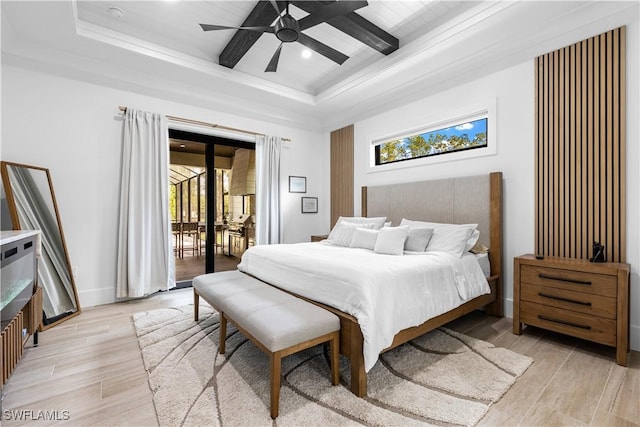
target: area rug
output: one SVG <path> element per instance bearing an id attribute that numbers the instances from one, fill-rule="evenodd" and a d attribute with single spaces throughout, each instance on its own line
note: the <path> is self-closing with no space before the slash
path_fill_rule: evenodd
<path id="1" fill-rule="evenodd" d="M 200 306 L 200 322 L 193 321 L 193 305 L 138 313 L 134 315 L 134 322 L 158 417 L 161 426 L 213 426 L 217 425 L 266 426 L 317 426 L 374 425 L 378 426 L 441 425 L 474 426 L 495 402 L 508 390 L 531 363 L 532 359 L 445 328 L 439 329 L 383 354 L 368 375 L 368 397 L 359 399 L 349 391 L 349 361 L 341 360 L 341 385 L 331 386 L 327 350 L 320 346 L 286 357 L 283 361 L 279 415 L 275 421 L 271 421 L 269 409 L 269 366 L 267 356 L 229 324 L 227 332 L 226 355 L 218 354 L 219 315 L 208 306 Z"/>

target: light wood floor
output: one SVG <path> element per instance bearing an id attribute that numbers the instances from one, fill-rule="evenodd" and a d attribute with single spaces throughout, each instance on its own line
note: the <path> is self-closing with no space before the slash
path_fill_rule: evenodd
<path id="1" fill-rule="evenodd" d="M 133 312 L 192 303 L 192 289 L 183 289 L 157 294 L 147 299 L 86 309 L 79 316 L 40 334 L 40 346 L 34 349 L 29 342 L 25 355 L 3 391 L 4 397 L 2 404 L 3 425 L 48 425 L 56 422 L 16 422 L 6 420 L 6 412 L 15 409 L 38 411 L 60 411 L 61 419 L 67 410 L 69 420 L 57 424 L 78 425 L 157 426 L 155 411 L 131 318 Z M 449 324 L 450 328 L 532 357 L 535 362 L 507 393 L 490 410 L 479 425 L 525 426 L 640 426 L 640 353 L 632 352 L 628 369 L 613 363 L 615 355 L 613 349 L 528 327 L 522 336 L 512 335 L 510 318 L 495 319 L 476 311 Z"/>

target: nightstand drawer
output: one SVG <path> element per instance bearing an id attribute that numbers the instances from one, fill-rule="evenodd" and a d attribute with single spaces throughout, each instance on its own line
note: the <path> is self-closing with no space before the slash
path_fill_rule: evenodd
<path id="1" fill-rule="evenodd" d="M 574 311 L 596 316 L 612 319 L 616 319 L 616 312 L 617 302 L 615 298 L 557 288 L 526 283 L 522 285 L 521 292 L 521 298 L 522 300 Z"/>
<path id="2" fill-rule="evenodd" d="M 549 306 L 534 303 L 526 301 L 522 301 L 520 307 L 520 319 L 523 323 L 562 333 L 584 339 L 612 346 L 616 346 L 616 322 L 615 320 L 583 314 Z"/>
<path id="3" fill-rule="evenodd" d="M 559 269 L 541 266 L 525 265 L 521 265 L 521 282 L 546 286 L 580 292 L 590 293 L 615 298 L 617 293 L 617 277 L 612 275 L 606 275 L 573 270 Z"/>
<path id="4" fill-rule="evenodd" d="M 628 361 L 629 341 L 629 264 L 608 262 L 594 263 L 587 260 L 549 256 L 537 257 L 532 254 L 526 254 L 514 258 L 514 293 L 513 330 L 516 335 L 522 334 L 524 325 L 530 325 L 616 347 L 616 361 L 619 365 L 626 366 Z"/>

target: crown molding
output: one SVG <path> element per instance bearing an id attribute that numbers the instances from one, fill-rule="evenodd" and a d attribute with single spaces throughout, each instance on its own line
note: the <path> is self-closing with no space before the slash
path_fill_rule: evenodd
<path id="1" fill-rule="evenodd" d="M 315 105 L 315 100 L 313 95 L 246 74 L 241 72 L 228 69 L 217 64 L 133 37 L 83 20 L 79 18 L 77 7 L 77 0 L 71 0 L 74 16 L 75 31 L 78 36 L 123 49 L 205 74 L 230 83 L 246 86 L 266 93 L 290 99 L 308 105 Z"/>

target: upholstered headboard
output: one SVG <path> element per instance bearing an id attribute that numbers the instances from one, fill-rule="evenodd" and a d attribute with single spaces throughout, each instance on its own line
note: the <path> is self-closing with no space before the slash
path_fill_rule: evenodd
<path id="1" fill-rule="evenodd" d="M 402 218 L 449 223 L 477 223 L 480 234 L 479 241 L 490 248 L 491 274 L 502 276 L 502 172 L 494 172 L 489 174 L 427 181 L 393 184 L 380 186 L 362 187 L 362 216 L 386 216 L 394 225 L 398 225 Z"/>

